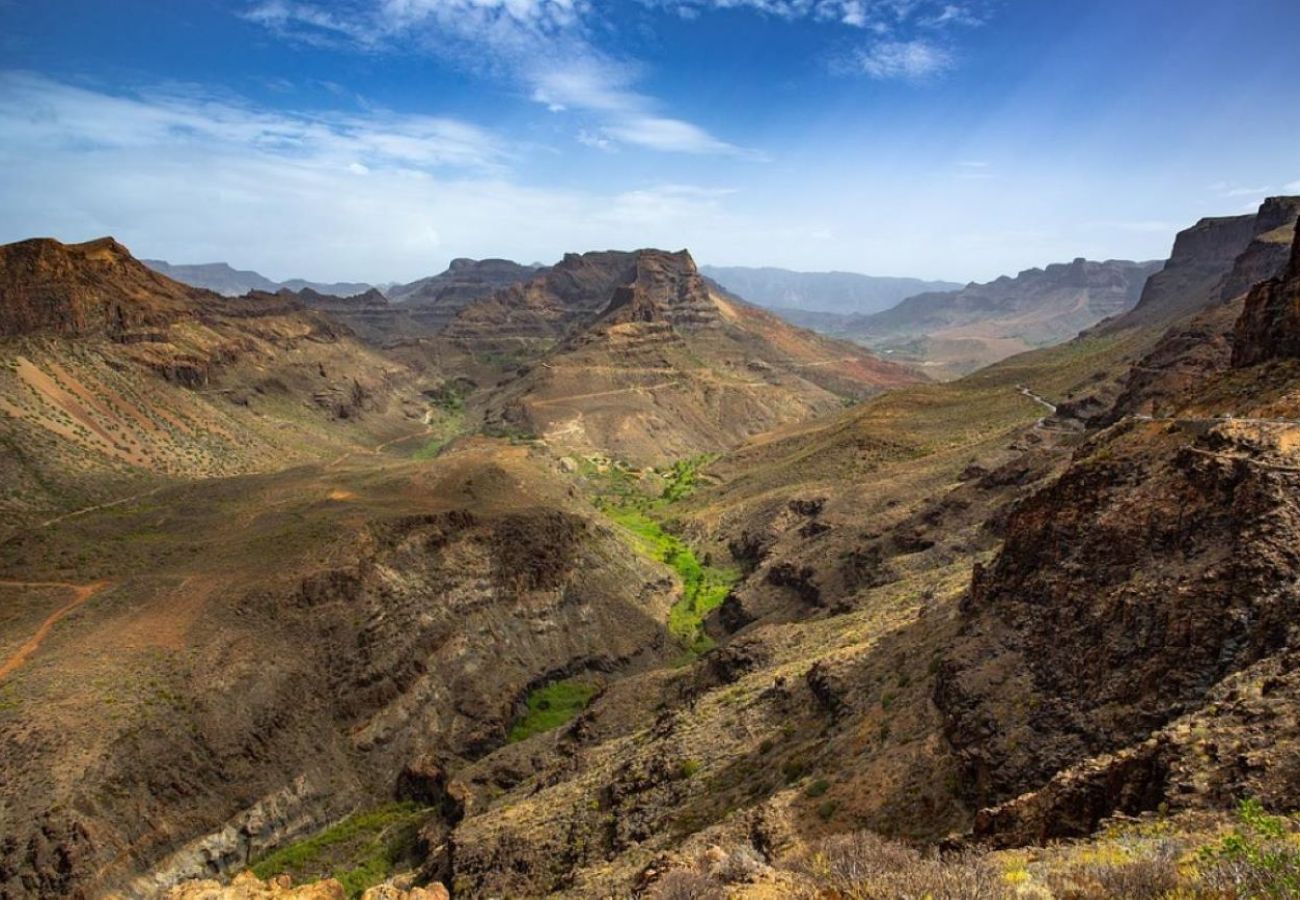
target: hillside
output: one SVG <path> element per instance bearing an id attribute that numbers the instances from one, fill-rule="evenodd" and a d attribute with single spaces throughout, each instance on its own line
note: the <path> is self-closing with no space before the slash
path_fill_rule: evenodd
<path id="1" fill-rule="evenodd" d="M 276 282 L 252 270 L 237 270 L 226 263 L 188 264 L 173 264 L 160 260 L 140 260 L 150 268 L 176 281 L 227 296 L 239 296 L 253 291 L 273 293 L 283 290 L 295 292 L 306 290 L 337 297 L 351 297 L 371 290 L 371 285 L 362 283 L 327 283 L 310 281 L 298 278 Z"/>
<path id="2" fill-rule="evenodd" d="M 868 316 L 854 318 L 842 326 L 842 335 L 903 360 L 918 362 L 940 377 L 962 374 L 1025 350 L 1060 343 L 1102 320 L 1126 312 L 1137 303 L 1146 279 L 1161 268 L 1159 262 L 1097 261 L 1077 259 L 1070 263 L 1031 269 L 984 284 L 971 284 L 957 291 L 914 295 L 891 309 Z"/>
<path id="3" fill-rule="evenodd" d="M 419 394 L 417 372 L 364 346 L 343 326 L 286 295 L 257 295 L 234 299 L 182 285 L 144 267 L 119 244 L 108 238 L 74 246 L 43 239 L 0 247 L 0 443 L 4 445 L 1 505 L 9 518 L 7 528 L 156 485 L 159 479 L 205 477 L 261 471 L 377 443 L 399 434 L 419 431 L 428 404 Z"/>
<path id="4" fill-rule="evenodd" d="M 1294 714 L 1300 481 L 1300 238 L 1261 212 L 1231 255 L 1215 240 L 1175 248 L 1199 300 L 1158 285 L 1159 309 L 1133 310 L 1060 345 L 1017 355 L 949 383 L 922 382 L 857 350 L 797 329 L 710 286 L 684 251 L 580 254 L 469 305 L 425 349 L 444 369 L 423 374 L 283 294 L 226 300 L 143 271 L 116 245 L 26 247 L 5 274 L 8 346 L 103 357 L 135 373 L 130 347 L 170 354 L 192 319 L 241 348 L 210 363 L 204 385 L 275 377 L 300 398 L 298 358 L 390 366 L 390 412 L 365 404 L 343 417 L 269 407 L 255 389 L 230 414 L 231 426 L 284 434 L 262 469 L 178 471 L 143 493 L 39 527 L 14 528 L 0 548 L 0 805 L 13 836 L 0 845 L 0 890 L 21 895 L 157 895 L 190 878 L 338 877 L 336 896 L 353 896 L 391 876 L 444 884 L 455 897 L 786 896 L 1003 896 L 1008 883 L 1067 897 L 1081 885 L 1158 884 L 1194 897 L 1269 876 L 1243 845 L 1294 860 L 1294 823 L 1274 816 L 1292 803 L 1300 721 Z M 306 445 L 392 426 L 409 390 L 420 388 L 426 433 L 311 456 Z M 253 882 L 186 884 L 173 897 L 236 897 Z M 163 411 L 184 387 L 140 373 Z M 334 331 L 308 341 L 285 329 L 305 321 Z M 370 899 L 416 896 L 396 881 Z M 1083 896 L 1161 896 L 1092 887 Z M 745 437 L 746 424 L 766 415 L 773 428 Z M 431 431 L 453 417 L 461 437 Z"/>
<path id="5" fill-rule="evenodd" d="M 807 313 L 829 313 L 839 315 L 864 315 L 885 310 L 916 294 L 957 290 L 962 286 L 956 283 L 908 278 L 871 276 L 847 272 L 799 272 L 769 267 L 754 268 L 709 266 L 701 266 L 702 274 L 718 283 L 727 290 L 755 304 L 774 310 L 784 309 Z"/>
<path id="6" fill-rule="evenodd" d="M 517 356 L 524 365 L 517 376 L 504 382 L 488 403 L 488 423 L 505 431 L 540 435 L 549 445 L 586 454 L 605 453 L 638 464 L 663 464 L 679 457 L 725 449 L 756 433 L 840 408 L 843 398 L 859 398 L 879 390 L 922 380 L 908 370 L 880 361 L 859 348 L 792 327 L 770 314 L 710 289 L 688 254 L 646 250 L 628 254 L 591 254 L 566 261 L 536 279 L 468 307 L 443 334 L 480 352 L 542 353 L 534 360 Z"/>

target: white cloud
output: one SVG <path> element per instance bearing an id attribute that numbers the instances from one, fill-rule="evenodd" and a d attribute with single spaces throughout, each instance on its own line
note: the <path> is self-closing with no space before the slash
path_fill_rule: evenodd
<path id="1" fill-rule="evenodd" d="M 860 52 L 857 61 L 863 72 L 875 79 L 891 79 L 922 80 L 949 70 L 955 64 L 952 55 L 944 49 L 922 39 L 908 41 L 885 41 L 875 44 Z"/>
<path id="2" fill-rule="evenodd" d="M 502 141 L 474 125 L 446 118 L 378 113 L 370 115 L 272 113 L 194 91 L 154 90 L 133 96 L 110 95 L 58 83 L 37 75 L 13 72 L 0 73 L 0 115 L 9 147 L 81 147 L 87 149 L 133 149 L 165 144 L 179 146 L 235 145 L 306 162 L 320 162 L 336 165 L 379 163 L 425 168 L 447 167 L 489 169 L 501 166 L 508 157 Z"/>
<path id="3" fill-rule="evenodd" d="M 1284 190 L 1289 193 L 1300 193 L 1300 180 L 1295 180 L 1284 185 Z"/>
<path id="4" fill-rule="evenodd" d="M 510 255 L 522 259 L 555 259 L 568 250 L 615 246 L 683 246 L 724 235 L 753 235 L 754 226 L 725 209 L 726 191 L 680 184 L 599 191 L 531 187 L 510 174 L 515 158 L 501 152 L 497 138 L 466 123 L 391 114 L 343 117 L 286 114 L 197 93 L 149 92 L 120 97 L 26 74 L 0 75 L 0 243 L 45 234 L 72 242 L 112 233 L 139 255 L 181 262 L 228 261 L 273 276 L 352 280 L 410 280 L 437 272 L 454 256 Z"/>
<path id="5" fill-rule="evenodd" d="M 388 42 L 407 41 L 464 65 L 521 82 L 532 99 L 556 114 L 573 111 L 597 115 L 601 121 L 593 133 L 606 142 L 615 141 L 661 152 L 762 157 L 715 136 L 697 124 L 663 116 L 655 99 L 635 90 L 637 67 L 602 54 L 586 39 L 583 24 L 595 7 L 586 0 L 375 0 L 367 6 L 354 7 L 350 15 L 324 11 L 308 3 L 264 0 L 244 17 L 288 36 L 342 36 L 354 38 L 361 47 L 372 48 Z"/>

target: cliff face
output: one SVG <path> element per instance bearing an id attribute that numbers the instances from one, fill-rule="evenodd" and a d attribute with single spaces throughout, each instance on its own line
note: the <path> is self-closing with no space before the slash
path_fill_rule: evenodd
<path id="1" fill-rule="evenodd" d="M 1232 271 L 1237 259 L 1251 243 L 1257 232 L 1257 215 L 1206 218 L 1177 235 L 1170 258 L 1162 270 L 1150 277 L 1136 306 L 1127 314 L 1106 327 L 1129 326 L 1165 322 L 1194 313 L 1219 298 L 1224 278 Z"/>
<path id="2" fill-rule="evenodd" d="M 1293 424 L 1300 402 L 1294 366 L 1255 366 L 1300 355 L 1300 251 L 1293 250 L 1289 272 L 1256 286 L 1242 303 L 1218 305 L 1170 332 L 1138 366 L 1116 408 L 1075 452 L 1066 472 L 1008 516 L 1004 547 L 990 566 L 975 570 L 959 637 L 946 652 L 933 697 L 945 716 L 945 735 L 960 757 L 966 800 L 987 810 L 977 819 L 977 834 L 1005 843 L 1086 834 L 1110 813 L 1222 805 L 1243 794 L 1280 797 L 1293 784 L 1298 728 L 1294 718 L 1264 713 L 1294 693 L 1290 682 L 1277 681 L 1267 692 L 1252 689 L 1286 670 L 1300 646 L 1300 596 L 1294 589 L 1300 574 L 1300 429 Z M 1221 262 L 1226 245 L 1210 236 L 1210 227 L 1192 242 Z M 1184 257 L 1179 267 L 1209 275 L 1212 266 Z"/>
<path id="3" fill-rule="evenodd" d="M 1235 327 L 1232 364 L 1238 367 L 1252 366 L 1269 360 L 1300 356 L 1300 233 L 1293 240 L 1288 269 L 1284 275 L 1258 284 L 1247 296 L 1242 314 Z"/>
<path id="4" fill-rule="evenodd" d="M 1268 198 L 1258 211 L 1251 241 L 1234 262 L 1233 269 L 1224 280 L 1220 293 L 1220 300 L 1227 302 L 1242 296 L 1258 283 L 1278 276 L 1287 266 L 1300 212 L 1300 196 Z"/>

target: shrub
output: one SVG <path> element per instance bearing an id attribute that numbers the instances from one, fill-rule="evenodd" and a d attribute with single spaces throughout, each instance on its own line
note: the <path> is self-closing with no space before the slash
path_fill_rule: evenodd
<path id="1" fill-rule="evenodd" d="M 815 798 L 823 796 L 829 790 L 830 784 L 826 779 L 817 779 L 808 786 L 806 793 L 809 797 Z"/>
<path id="2" fill-rule="evenodd" d="M 935 900 L 999 900 L 1006 895 L 1006 885 L 999 872 L 986 858 L 976 855 L 924 856 L 914 849 L 898 842 L 888 841 L 870 832 L 859 832 L 827 838 L 798 866 L 823 892 L 849 900 L 866 900 L 870 898 L 925 897 Z"/>
<path id="3" fill-rule="evenodd" d="M 1237 812 L 1237 823 L 1232 832 L 1217 844 L 1200 851 L 1200 881 L 1219 897 L 1265 897 L 1276 898 L 1300 896 L 1300 845 L 1295 844 L 1288 819 L 1267 814 L 1258 800 L 1248 799 L 1241 803 Z"/>
<path id="4" fill-rule="evenodd" d="M 690 870 L 674 870 L 664 875 L 651 889 L 648 895 L 653 900 L 724 900 L 725 894 L 721 885 L 706 875 Z"/>
<path id="5" fill-rule="evenodd" d="M 1045 872 L 1044 881 L 1054 897 L 1063 900 L 1099 900 L 1103 898 L 1122 897 L 1134 900 L 1155 900 L 1177 894 L 1180 884 L 1178 862 L 1183 846 L 1174 841 L 1161 841 L 1150 851 L 1139 857 L 1107 859 L 1095 857 L 1072 863 L 1064 868 Z"/>
<path id="6" fill-rule="evenodd" d="M 680 765 L 679 771 L 681 778 L 688 779 L 697 774 L 701 767 L 700 761 L 696 759 L 685 759 Z"/>

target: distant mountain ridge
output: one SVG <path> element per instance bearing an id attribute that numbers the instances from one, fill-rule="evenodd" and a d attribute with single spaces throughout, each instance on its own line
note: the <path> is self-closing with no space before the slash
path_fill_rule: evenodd
<path id="1" fill-rule="evenodd" d="M 962 374 L 1023 351 L 1060 343 L 1108 318 L 1128 312 L 1137 304 L 1148 278 L 1163 269 L 1163 262 L 1118 260 L 1094 261 L 1080 259 L 1026 270 L 1013 277 L 1007 275 L 987 283 L 972 283 L 957 291 L 924 293 L 909 298 L 891 309 L 868 316 L 856 317 L 846 324 L 841 334 L 875 349 L 892 352 L 950 374 Z"/>
<path id="2" fill-rule="evenodd" d="M 284 288 L 296 292 L 306 288 L 320 294 L 339 297 L 350 297 L 366 293 L 373 286 L 365 283 L 322 283 L 297 278 L 278 282 L 251 270 L 238 270 L 224 262 L 197 264 L 172 264 L 162 260 L 144 259 L 142 263 L 157 272 L 187 285 L 206 289 L 227 296 L 240 296 L 252 291 L 275 293 Z"/>
<path id="3" fill-rule="evenodd" d="M 959 283 L 904 277 L 873 276 L 849 272 L 803 272 L 771 267 L 731 267 L 700 266 L 701 273 L 717 282 L 729 291 L 755 304 L 771 309 L 791 310 L 849 315 L 874 313 L 887 309 L 911 296 L 926 292 L 958 290 L 963 286 Z"/>

